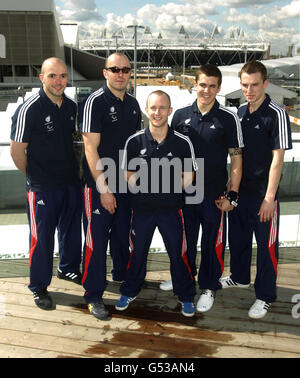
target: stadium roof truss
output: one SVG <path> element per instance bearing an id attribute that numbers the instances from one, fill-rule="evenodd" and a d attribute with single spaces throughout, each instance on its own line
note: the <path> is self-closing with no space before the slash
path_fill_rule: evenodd
<path id="1" fill-rule="evenodd" d="M 158 37 L 153 37 L 151 33 L 138 34 L 136 46 L 137 54 L 137 62 L 139 66 L 162 67 L 181 67 L 185 61 L 185 67 L 194 66 L 198 66 L 205 63 L 210 63 L 218 65 L 227 65 L 231 64 L 242 63 L 251 59 L 260 59 L 265 58 L 269 50 L 269 43 L 262 40 L 252 40 L 242 37 L 240 32 L 239 37 L 232 35 L 223 39 L 217 36 L 214 30 L 210 35 L 207 33 L 198 34 L 190 38 L 187 32 L 181 27 L 178 35 L 171 39 L 163 38 L 160 33 Z M 118 29 L 111 38 L 107 38 L 105 33 L 99 38 L 80 39 L 79 44 L 80 49 L 89 51 L 102 57 L 107 57 L 112 51 L 123 51 L 133 62 L 135 43 L 133 36 L 122 29 Z"/>

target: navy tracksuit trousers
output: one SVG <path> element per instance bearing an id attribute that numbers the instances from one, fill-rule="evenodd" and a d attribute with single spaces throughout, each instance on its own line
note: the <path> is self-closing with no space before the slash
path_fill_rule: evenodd
<path id="1" fill-rule="evenodd" d="M 189 266 L 186 255 L 186 245 L 183 216 L 181 210 L 175 210 L 166 213 L 148 214 L 139 214 L 133 211 L 130 237 L 131 253 L 127 268 L 126 277 L 120 288 L 120 294 L 131 297 L 135 297 L 139 293 L 144 282 L 147 270 L 147 258 L 153 235 L 157 226 L 161 234 L 170 259 L 170 269 L 173 285 L 173 292 L 178 297 L 181 302 L 193 302 L 195 292 L 194 279 Z"/>
<path id="2" fill-rule="evenodd" d="M 216 291 L 221 288 L 219 281 L 224 269 L 224 254 L 226 242 L 226 214 L 218 209 L 215 204 L 215 198 L 211 197 L 204 197 L 203 201 L 199 204 L 194 205 L 185 205 L 183 209 L 188 252 L 187 255 L 194 277 L 197 273 L 196 263 L 197 247 L 197 243 L 199 235 L 200 224 L 202 228 L 202 234 L 200 246 L 201 248 L 201 258 L 198 276 L 198 284 L 201 289 L 208 289 Z"/>
<path id="3" fill-rule="evenodd" d="M 272 219 L 267 222 L 260 222 L 258 214 L 262 201 L 261 199 L 257 199 L 246 197 L 241 195 L 239 199 L 239 203 L 238 207 L 229 213 L 229 228 L 228 232 L 230 253 L 230 262 L 231 276 L 232 280 L 242 284 L 249 284 L 251 280 L 250 272 L 251 268 L 252 246 L 253 232 L 255 235 L 257 246 L 257 271 L 254 285 L 256 298 L 268 302 L 274 302 L 276 299 L 276 282 L 277 274 L 278 252 L 279 211 L 279 204 L 277 199 L 276 204 L 276 210 Z"/>
<path id="4" fill-rule="evenodd" d="M 83 277 L 82 282 L 83 286 L 86 291 L 84 296 L 87 303 L 92 303 L 100 300 L 106 287 L 106 263 L 108 242 L 110 241 L 110 253 L 113 260 L 114 268 L 112 272 L 114 280 L 123 280 L 125 275 L 127 265 L 130 253 L 129 248 L 129 235 L 131 214 L 129 194 L 115 194 L 117 201 L 117 206 L 115 214 L 111 214 L 105 209 L 101 205 L 99 192 L 94 188 L 88 188 L 87 185 L 84 189 L 84 207 L 83 224 L 85 236 L 83 259 Z"/>
<path id="5" fill-rule="evenodd" d="M 40 291 L 48 287 L 50 284 L 53 272 L 53 257 L 55 232 L 57 228 L 57 233 L 59 249 L 59 267 L 64 273 L 80 271 L 82 239 L 81 237 L 82 189 L 80 182 L 76 184 L 67 186 L 68 187 L 42 192 L 35 192 L 31 191 L 27 192 L 27 213 L 30 230 L 30 254 L 29 259 L 30 281 L 28 286 L 31 291 Z"/>

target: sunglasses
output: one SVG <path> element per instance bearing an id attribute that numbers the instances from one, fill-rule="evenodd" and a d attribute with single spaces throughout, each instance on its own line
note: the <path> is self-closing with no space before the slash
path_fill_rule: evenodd
<path id="1" fill-rule="evenodd" d="M 111 71 L 113 73 L 119 73 L 120 71 L 125 74 L 129 73 L 131 70 L 131 68 L 130 67 L 126 67 L 120 68 L 115 66 L 113 67 L 108 67 L 104 69 Z"/>

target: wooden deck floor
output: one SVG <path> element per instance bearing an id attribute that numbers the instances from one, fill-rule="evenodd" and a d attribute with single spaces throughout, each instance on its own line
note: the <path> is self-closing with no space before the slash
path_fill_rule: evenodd
<path id="1" fill-rule="evenodd" d="M 254 300 L 254 289 L 227 289 L 218 292 L 213 309 L 205 314 L 198 314 L 193 318 L 186 318 L 180 314 L 180 307 L 172 292 L 164 292 L 158 289 L 159 282 L 169 278 L 168 259 L 166 255 L 150 256 L 151 270 L 148 274 L 146 283 L 141 293 L 125 312 L 119 312 L 114 309 L 114 305 L 119 295 L 119 285 L 111 281 L 110 275 L 108 275 L 109 282 L 104 299 L 112 313 L 111 319 L 106 321 L 97 320 L 89 314 L 83 299 L 83 287 L 53 277 L 49 290 L 56 304 L 56 309 L 52 311 L 44 311 L 37 308 L 27 287 L 28 279 L 22 269 L 22 262 L 0 261 L 0 357 L 79 357 L 144 358 L 238 357 L 300 357 L 300 318 L 292 317 L 292 297 L 297 295 L 300 302 L 300 248 L 288 248 L 281 251 L 282 259 L 278 271 L 278 301 L 272 305 L 271 309 L 265 318 L 256 321 L 249 318 L 247 313 Z M 253 265 L 253 278 L 256 272 Z M 229 272 L 227 266 L 224 273 Z"/>

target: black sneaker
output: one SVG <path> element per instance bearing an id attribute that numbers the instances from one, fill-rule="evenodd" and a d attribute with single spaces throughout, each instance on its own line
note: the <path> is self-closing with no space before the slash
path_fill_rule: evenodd
<path id="1" fill-rule="evenodd" d="M 57 272 L 57 276 L 59 279 L 63 279 L 67 281 L 68 281 L 81 285 L 82 277 L 82 276 L 80 272 L 70 272 L 66 273 L 62 272 L 58 267 Z"/>
<path id="2" fill-rule="evenodd" d="M 49 310 L 53 308 L 53 304 L 52 299 L 49 294 L 46 288 L 44 290 L 37 292 L 33 292 L 34 301 L 38 307 L 44 310 Z"/>
<path id="3" fill-rule="evenodd" d="M 106 308 L 102 300 L 100 300 L 100 301 L 88 304 L 88 308 L 91 314 L 97 318 L 98 319 L 103 320 L 107 319 L 109 315 L 110 315 L 108 310 Z"/>

